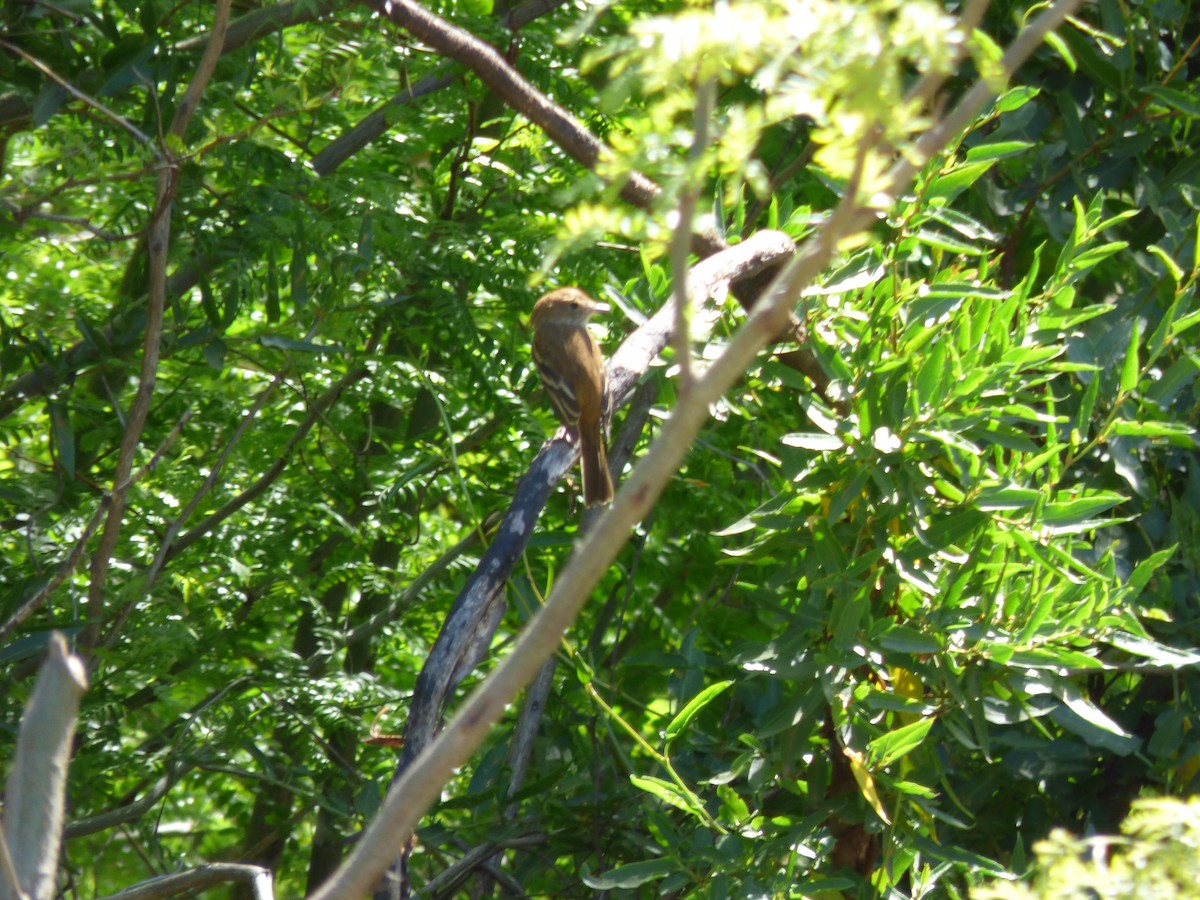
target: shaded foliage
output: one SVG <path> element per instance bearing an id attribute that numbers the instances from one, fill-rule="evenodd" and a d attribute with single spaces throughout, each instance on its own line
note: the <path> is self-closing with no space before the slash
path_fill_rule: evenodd
<path id="1" fill-rule="evenodd" d="M 1056 827 L 1113 832 L 1136 796 L 1194 791 L 1199 479 L 1195 469 L 1197 223 L 1195 31 L 1189 6 L 1087 6 L 811 293 L 799 310 L 829 385 L 823 393 L 777 358 L 765 358 L 724 405 L 566 643 L 529 778 L 510 816 L 504 726 L 421 831 L 414 879 L 431 880 L 472 846 L 536 833 L 539 845 L 507 852 L 501 867 L 530 895 L 573 895 L 604 888 L 715 896 L 962 892 L 988 875 L 1023 872 L 1027 847 Z M 671 3 L 554 10 L 512 34 L 484 4 L 441 4 L 438 11 L 506 51 L 518 70 L 616 148 L 602 175 L 645 170 L 665 186 L 661 209 L 636 214 L 457 67 L 446 89 L 387 109 L 388 133 L 321 178 L 307 165 L 328 143 L 442 63 L 364 7 L 340 8 L 265 34 L 223 55 L 182 144 L 161 363 L 135 470 L 156 459 L 135 483 L 108 578 L 72 774 L 64 889 L 94 895 L 204 859 L 256 860 L 276 868 L 280 894 L 297 894 L 326 875 L 381 800 L 395 752 L 363 741 L 374 723 L 392 732 L 447 606 L 471 570 L 473 547 L 555 420 L 540 396 L 524 328 L 537 274 L 623 298 L 628 317 L 657 308 L 672 290 L 666 212 L 695 187 L 704 224 L 732 240 L 766 226 L 808 236 L 836 200 L 857 132 L 842 117 L 895 113 L 888 139 L 901 148 L 923 125 L 895 102 L 920 74 L 909 62 L 878 68 L 864 114 L 846 82 L 820 78 L 829 48 L 788 40 L 779 23 L 799 7 L 768 3 L 683 12 Z M 145 227 L 153 211 L 158 142 L 199 59 L 208 6 L 121 3 L 6 7 L 0 56 L 0 208 L 0 625 L 55 577 L 106 497 L 137 381 L 147 293 Z M 81 634 L 90 573 L 80 566 L 0 646 L 5 720 L 16 721 L 50 628 Z M 547 589 L 576 532 L 571 489 L 549 507 L 494 646 L 499 655 Z M 718 80 L 713 147 L 689 165 L 695 92 L 706 77 Z M 779 38 L 710 73 L 697 63 L 718 60 L 754 10 Z M 883 3 L 855 10 L 842 40 L 905 12 L 938 21 L 959 9 Z M 966 41 L 949 94 L 995 63 L 988 40 Z M 1011 39 L 1027 11 L 1000 2 L 982 24 L 999 44 Z M 730 302 L 699 356 L 721 345 L 741 316 Z M 686 32 L 699 55 L 671 57 L 671 39 Z M 130 806 L 120 829 L 88 818 Z M 664 365 L 659 410 L 676 402 Z M 923 48 L 955 46 L 908 27 Z M 383 612 L 383 622 L 350 644 L 346 637 Z M 614 315 L 604 342 L 613 347 L 626 326 Z"/>

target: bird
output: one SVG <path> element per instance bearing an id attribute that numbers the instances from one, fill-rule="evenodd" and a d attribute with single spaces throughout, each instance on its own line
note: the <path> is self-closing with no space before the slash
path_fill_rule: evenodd
<path id="1" fill-rule="evenodd" d="M 588 507 L 609 503 L 613 497 L 613 487 L 607 461 L 605 433 L 611 412 L 611 400 L 603 357 L 599 346 L 586 327 L 591 316 L 609 311 L 609 305 L 595 300 L 578 287 L 564 287 L 546 293 L 534 305 L 530 319 L 533 329 L 532 356 L 552 406 L 562 424 L 578 433 L 580 448 L 584 504 Z"/>

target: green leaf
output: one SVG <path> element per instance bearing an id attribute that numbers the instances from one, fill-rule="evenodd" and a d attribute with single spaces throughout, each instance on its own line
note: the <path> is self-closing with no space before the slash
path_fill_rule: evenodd
<path id="1" fill-rule="evenodd" d="M 210 285 L 207 279 L 201 278 L 198 285 L 201 299 L 201 307 L 210 325 L 216 330 L 220 331 L 224 330 L 224 314 L 217 304 Z"/>
<path id="2" fill-rule="evenodd" d="M 996 161 L 994 158 L 975 161 L 953 167 L 939 172 L 930 184 L 925 195 L 931 200 L 938 200 L 948 204 L 990 170 Z M 972 252 L 979 252 L 979 248 L 971 247 Z"/>
<path id="3" fill-rule="evenodd" d="M 297 237 L 293 247 L 293 251 L 290 266 L 290 290 L 293 307 L 297 310 L 305 308 L 308 300 L 308 273 L 306 255 L 306 249 L 303 234 Z"/>
<path id="4" fill-rule="evenodd" d="M 324 345 L 309 341 L 268 334 L 259 338 L 261 345 L 268 348 L 305 353 L 327 354 L 345 352 L 345 348 L 339 345 Z"/>
<path id="5" fill-rule="evenodd" d="M 1127 633 L 1117 632 L 1107 637 L 1106 641 L 1121 650 L 1149 661 L 1152 665 L 1176 669 L 1188 668 L 1200 665 L 1200 653 L 1192 649 L 1178 649 L 1147 638 L 1139 637 Z"/>
<path id="6" fill-rule="evenodd" d="M 1092 656 L 1065 648 L 1055 647 L 1045 647 L 1025 650 L 1014 650 L 1006 661 L 1006 665 L 1035 669 L 1043 669 L 1060 672 L 1072 669 L 1089 669 L 1104 670 L 1106 667 L 1104 663 Z"/>
<path id="7" fill-rule="evenodd" d="M 662 878 L 677 871 L 679 866 L 671 859 L 657 859 L 625 864 L 614 868 L 600 875 L 591 875 L 586 873 L 582 876 L 585 884 L 595 890 L 619 890 L 636 888 L 642 885 Z"/>
<path id="8" fill-rule="evenodd" d="M 1193 427 L 1179 422 L 1141 422 L 1125 420 L 1120 420 L 1113 423 L 1111 430 L 1112 434 L 1118 435 L 1168 439 L 1173 445 L 1185 448 L 1193 448 L 1197 446 L 1195 435 L 1196 431 Z"/>
<path id="9" fill-rule="evenodd" d="M 1055 592 L 1050 590 L 1040 590 L 1035 593 L 1033 608 L 1014 640 L 1017 645 L 1027 645 L 1037 637 L 1055 609 L 1059 605 Z M 1010 663 L 1013 655 L 1017 652 L 1015 647 L 1005 663 Z"/>
<path id="10" fill-rule="evenodd" d="M 1140 320 L 1134 320 L 1130 333 L 1120 377 L 1120 390 L 1124 393 L 1132 392 L 1136 388 L 1140 371 L 1138 353 L 1140 345 L 1141 329 Z"/>
<path id="11" fill-rule="evenodd" d="M 1155 574 L 1176 552 L 1178 545 L 1173 545 L 1155 552 L 1137 564 L 1133 572 L 1128 578 L 1125 587 L 1128 594 L 1127 603 L 1136 600 Z"/>
<path id="12" fill-rule="evenodd" d="M 1049 31 L 1045 36 L 1045 40 L 1062 58 L 1071 72 L 1077 71 L 1077 63 L 1074 56 L 1064 40 L 1055 31 Z"/>
<path id="13" fill-rule="evenodd" d="M 1170 109 L 1174 110 L 1194 119 L 1200 119 L 1200 100 L 1190 94 L 1171 88 L 1159 85 L 1151 85 L 1147 90 L 1148 94 L 1158 100 Z"/>
<path id="14" fill-rule="evenodd" d="M 630 781 L 634 786 L 656 797 L 671 806 L 693 815 L 703 812 L 688 795 L 681 792 L 675 784 L 656 777 L 630 775 Z"/>
<path id="15" fill-rule="evenodd" d="M 999 113 L 1012 112 L 1022 107 L 1041 93 L 1041 89 L 1036 87 L 1023 85 L 1009 89 L 997 98 L 994 104 L 995 111 Z"/>
<path id="16" fill-rule="evenodd" d="M 68 405 L 58 399 L 49 399 L 47 403 L 51 425 L 55 455 L 66 479 L 70 480 L 74 478 L 76 461 L 75 446 L 75 436 Z"/>
<path id="17" fill-rule="evenodd" d="M 1050 715 L 1059 724 L 1084 738 L 1088 743 L 1108 750 L 1120 756 L 1125 756 L 1138 751 L 1141 746 L 1141 740 L 1127 733 L 1113 720 L 1083 695 L 1075 685 L 1054 676 L 1053 685 L 1055 694 L 1062 701 L 1063 706 L 1052 709 Z"/>
<path id="18" fill-rule="evenodd" d="M 34 129 L 40 128 L 50 120 L 68 97 L 67 91 L 53 80 L 45 78 L 32 106 L 32 125 Z"/>
<path id="19" fill-rule="evenodd" d="M 1020 155 L 1035 145 L 1030 142 L 1024 141 L 1000 141 L 996 142 L 981 144 L 970 148 L 965 156 L 969 163 L 1001 159 Z"/>
<path id="20" fill-rule="evenodd" d="M 694 717 L 718 696 L 731 686 L 734 682 L 729 679 L 709 686 L 701 691 L 674 717 L 665 730 L 664 737 L 669 742 L 673 740 L 684 730 Z"/>
<path id="21" fill-rule="evenodd" d="M 1042 511 L 1042 519 L 1045 523 L 1053 525 L 1063 525 L 1074 524 L 1091 519 L 1097 514 L 1126 501 L 1128 498 L 1115 492 L 1107 491 L 1091 492 L 1085 496 L 1045 504 Z"/>
<path id="22" fill-rule="evenodd" d="M 878 639 L 878 644 L 885 649 L 903 653 L 918 655 L 931 654 L 939 652 L 943 649 L 941 643 L 933 636 L 904 625 L 894 624 L 887 629 Z"/>
<path id="23" fill-rule="evenodd" d="M 844 442 L 839 436 L 815 433 L 793 433 L 783 436 L 780 440 L 783 445 L 817 452 L 836 451 L 841 449 L 845 446 Z"/>
<path id="24" fill-rule="evenodd" d="M 1088 378 L 1076 417 L 1075 428 L 1078 434 L 1080 443 L 1085 442 L 1090 434 L 1090 424 L 1097 397 L 1101 379 L 1098 373 L 1094 373 Z"/>
<path id="25" fill-rule="evenodd" d="M 268 257 L 266 296 L 264 300 L 266 319 L 269 324 L 273 324 L 279 321 L 281 313 L 280 307 L 279 282 L 277 264 L 273 254 Z"/>
<path id="26" fill-rule="evenodd" d="M 887 767 L 897 760 L 918 747 L 925 739 L 936 719 L 929 717 L 906 725 L 870 742 L 868 746 L 871 760 L 870 768 L 874 770 Z"/>
<path id="27" fill-rule="evenodd" d="M 1182 269 L 1174 259 L 1162 248 L 1156 245 L 1150 245 L 1147 249 L 1150 253 L 1160 260 L 1177 286 L 1184 280 L 1184 273 Z"/>
<path id="28" fill-rule="evenodd" d="M 215 339 L 204 344 L 202 351 L 207 365 L 217 371 L 221 371 L 224 366 L 224 362 L 227 351 L 227 345 L 221 339 Z"/>
<path id="29" fill-rule="evenodd" d="M 985 511 L 1008 511 L 1030 509 L 1042 499 L 1042 493 L 1036 489 L 1024 488 L 1012 485 L 985 486 L 979 493 L 977 504 L 978 508 Z"/>
<path id="30" fill-rule="evenodd" d="M 1170 331 L 1172 338 L 1185 331 L 1200 321 L 1200 308 L 1178 319 L 1172 323 Z"/>
<path id="31" fill-rule="evenodd" d="M 1104 260 L 1127 249 L 1129 243 L 1122 241 L 1118 241 L 1087 249 L 1076 255 L 1071 261 L 1069 267 L 1073 272 L 1072 277 L 1078 277 Z"/>

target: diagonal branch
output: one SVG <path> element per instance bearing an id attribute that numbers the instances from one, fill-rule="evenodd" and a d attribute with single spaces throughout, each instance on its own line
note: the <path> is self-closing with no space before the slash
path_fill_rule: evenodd
<path id="1" fill-rule="evenodd" d="M 162 158 L 161 153 L 155 146 L 151 138 L 126 119 L 72 84 L 40 60 L 27 53 L 19 47 L 0 38 L 0 46 L 28 63 L 69 94 L 117 125 L 154 153 L 158 158 Z"/>
<path id="2" fill-rule="evenodd" d="M 390 128 L 390 117 L 397 109 L 433 92 L 440 90 L 455 82 L 458 76 L 448 65 L 443 65 L 434 72 L 405 87 L 349 130 L 332 141 L 311 160 L 311 166 L 319 176 L 331 175 L 349 158 L 385 134 Z M 502 18 L 501 23 L 515 33 L 529 23 L 563 5 L 567 0 L 527 0 Z"/>
<path id="3" fill-rule="evenodd" d="M 373 0 L 372 4 L 383 15 L 437 51 L 470 69 L 509 106 L 543 129 L 549 137 L 578 162 L 589 169 L 595 169 L 604 146 L 578 119 L 531 84 L 509 65 L 502 55 L 491 45 L 429 11 L 414 0 Z M 634 173 L 621 191 L 621 196 L 635 206 L 648 207 L 661 195 L 661 189 L 644 175 Z"/>

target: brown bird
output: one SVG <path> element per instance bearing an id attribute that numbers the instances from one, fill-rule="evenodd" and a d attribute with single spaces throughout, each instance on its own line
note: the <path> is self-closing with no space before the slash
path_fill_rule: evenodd
<path id="1" fill-rule="evenodd" d="M 579 288 L 566 287 L 551 291 L 537 301 L 530 316 L 533 329 L 532 356 L 552 405 L 561 423 L 578 432 L 580 445 L 584 502 L 587 507 L 610 502 L 613 496 L 613 487 L 608 467 L 604 434 L 611 412 L 611 402 L 603 359 L 599 346 L 586 327 L 591 315 L 609 311 L 607 304 L 597 302 Z"/>

